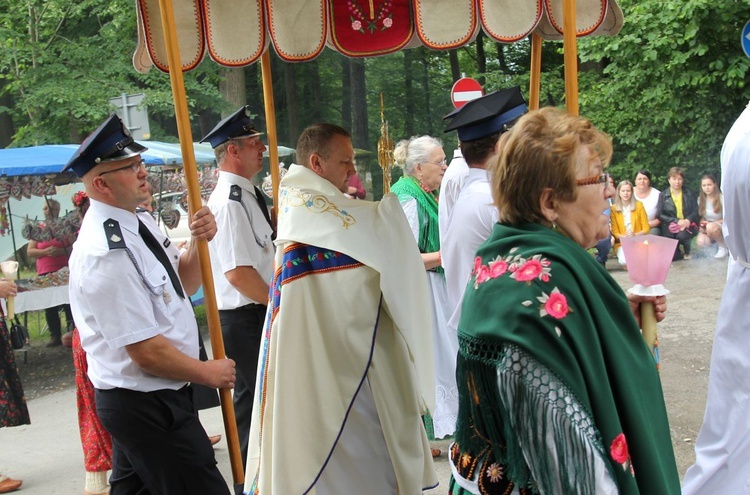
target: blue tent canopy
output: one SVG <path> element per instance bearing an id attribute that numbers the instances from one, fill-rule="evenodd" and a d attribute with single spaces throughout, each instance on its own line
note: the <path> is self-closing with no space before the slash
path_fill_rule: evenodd
<path id="1" fill-rule="evenodd" d="M 79 146 L 75 144 L 68 144 L 64 145 L 42 145 L 33 147 L 0 149 L 0 176 L 16 176 L 56 174 L 60 173 Z M 150 149 L 142 154 L 142 156 L 147 165 L 157 166 L 174 165 L 182 165 L 182 158 L 179 145 L 149 141 L 142 143 Z M 196 154 L 197 163 L 209 163 L 215 160 L 213 153 L 208 153 L 199 150 Z"/>

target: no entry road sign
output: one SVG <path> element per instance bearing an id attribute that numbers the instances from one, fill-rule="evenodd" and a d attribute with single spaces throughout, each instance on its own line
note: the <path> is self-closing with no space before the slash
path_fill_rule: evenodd
<path id="1" fill-rule="evenodd" d="M 451 97 L 453 104 L 456 109 L 460 108 L 467 103 L 467 102 L 480 97 L 484 94 L 481 85 L 475 79 L 464 77 L 455 82 L 451 91 Z"/>

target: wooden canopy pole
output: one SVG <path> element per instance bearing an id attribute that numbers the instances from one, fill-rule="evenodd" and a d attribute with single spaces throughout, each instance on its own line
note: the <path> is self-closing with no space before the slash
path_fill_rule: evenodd
<path id="1" fill-rule="evenodd" d="M 579 115 L 578 94 L 578 80 L 577 47 L 576 12 L 576 0 L 563 0 L 563 31 L 564 53 L 564 65 L 566 108 L 571 115 Z"/>
<path id="2" fill-rule="evenodd" d="M 273 88 L 273 81 L 270 58 L 270 51 L 266 50 L 261 57 L 261 69 L 266 121 L 266 129 L 268 138 L 269 158 L 273 195 L 274 229 L 276 224 L 276 216 L 278 212 L 278 192 L 280 180 L 278 161 L 278 149 Z"/>
<path id="3" fill-rule="evenodd" d="M 185 88 L 174 17 L 172 0 L 159 0 L 162 24 L 165 38 L 178 131 L 183 160 L 184 174 L 187 184 L 189 211 L 193 214 L 203 206 L 199 186 Z M 226 358 L 215 294 L 207 241 L 202 239 L 195 239 L 198 250 L 210 337 L 214 360 Z M 234 484 L 244 484 L 244 471 L 240 451 L 234 410 L 230 389 L 219 389 L 223 417 L 229 450 L 229 454 Z"/>
<path id="4" fill-rule="evenodd" d="M 529 96 L 529 110 L 537 110 L 540 106 L 541 65 L 542 39 L 538 34 L 534 33 L 532 35 L 531 50 L 530 85 Z"/>

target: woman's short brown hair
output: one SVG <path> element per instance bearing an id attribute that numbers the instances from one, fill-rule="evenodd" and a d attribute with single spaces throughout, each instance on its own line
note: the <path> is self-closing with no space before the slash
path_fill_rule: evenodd
<path id="1" fill-rule="evenodd" d="M 541 223 L 547 222 L 541 211 L 540 198 L 542 191 L 548 188 L 553 190 L 556 199 L 565 202 L 576 201 L 577 152 L 581 146 L 590 147 L 606 167 L 612 156 L 612 147 L 610 138 L 585 118 L 572 115 L 552 106 L 530 112 L 520 118 L 510 131 L 501 136 L 499 143 L 499 157 L 490 167 L 494 202 L 498 209 L 501 222 L 516 225 L 528 222 Z"/>
<path id="2" fill-rule="evenodd" d="M 684 171 L 685 170 L 680 167 L 674 166 L 669 169 L 667 176 L 670 178 L 676 177 L 678 175 L 684 179 Z"/>

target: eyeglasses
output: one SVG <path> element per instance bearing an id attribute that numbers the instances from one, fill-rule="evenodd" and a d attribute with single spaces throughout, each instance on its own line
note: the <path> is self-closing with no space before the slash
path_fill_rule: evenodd
<path id="1" fill-rule="evenodd" d="M 141 166 L 145 167 L 145 162 L 142 160 L 140 160 L 118 168 L 103 172 L 99 174 L 100 177 L 106 174 L 125 170 L 130 169 L 136 173 L 140 170 Z"/>
<path id="2" fill-rule="evenodd" d="M 426 163 L 435 165 L 440 166 L 445 166 L 447 163 L 445 158 L 438 162 L 434 162 L 426 161 L 421 163 Z"/>
<path id="3" fill-rule="evenodd" d="M 609 184 L 610 175 L 607 173 L 598 174 L 593 176 L 581 179 L 576 180 L 577 186 L 582 186 L 598 184 L 605 184 L 605 189 Z"/>

